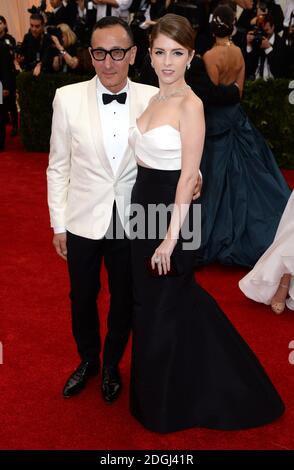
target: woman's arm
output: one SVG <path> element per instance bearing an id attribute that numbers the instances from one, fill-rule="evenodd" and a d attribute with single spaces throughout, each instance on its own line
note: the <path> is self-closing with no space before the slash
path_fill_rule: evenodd
<path id="1" fill-rule="evenodd" d="M 205 131 L 205 125 L 203 105 L 200 99 L 196 98 L 189 98 L 184 101 L 180 119 L 180 131 L 182 147 L 182 161 L 181 174 L 177 186 L 175 200 L 170 223 L 165 240 L 159 246 L 152 257 L 152 267 L 155 268 L 155 259 L 160 258 L 162 264 L 158 263 L 158 268 L 159 274 L 166 274 L 170 269 L 170 257 L 177 242 L 181 228 L 184 222 L 192 200 L 195 184 L 199 175 L 199 168 L 203 150 Z"/>
<path id="2" fill-rule="evenodd" d="M 74 70 L 75 69 L 77 68 L 79 64 L 79 60 L 77 57 L 73 56 L 70 55 L 69 52 L 64 49 L 62 49 L 64 50 L 59 52 L 62 54 L 62 57 L 68 66 L 69 67 Z"/>
<path id="3" fill-rule="evenodd" d="M 77 57 L 73 56 L 71 56 L 67 50 L 63 47 L 56 36 L 52 35 L 51 38 L 54 44 L 54 47 L 58 50 L 60 55 L 62 58 L 71 69 L 75 69 L 79 66 L 79 61 Z M 60 60 L 54 60 L 53 63 L 53 67 L 55 71 L 57 71 L 61 68 L 62 64 Z"/>

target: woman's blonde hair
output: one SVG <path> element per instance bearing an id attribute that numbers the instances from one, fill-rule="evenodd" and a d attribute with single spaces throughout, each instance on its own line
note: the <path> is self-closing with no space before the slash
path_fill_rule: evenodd
<path id="1" fill-rule="evenodd" d="M 68 47 L 71 46 L 75 44 L 77 40 L 77 36 L 76 35 L 69 26 L 65 23 L 62 23 L 58 25 L 58 27 L 62 32 L 65 37 L 66 45 L 64 46 Z"/>

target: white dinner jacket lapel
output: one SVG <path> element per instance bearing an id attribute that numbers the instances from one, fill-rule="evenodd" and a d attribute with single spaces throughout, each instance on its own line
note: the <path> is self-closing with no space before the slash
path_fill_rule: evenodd
<path id="1" fill-rule="evenodd" d="M 96 79 L 96 75 L 88 84 L 88 101 L 89 119 L 93 141 L 97 156 L 100 160 L 108 174 L 114 179 L 114 175 L 110 163 L 107 157 L 103 142 L 100 116 L 98 107 L 97 96 Z"/>
<path id="2" fill-rule="evenodd" d="M 129 127 L 133 126 L 136 122 L 136 118 L 138 113 L 138 99 L 137 92 L 135 86 L 132 81 L 128 79 L 129 89 Z M 133 151 L 129 145 L 128 145 L 126 149 L 123 157 L 120 164 L 116 176 L 117 180 L 123 172 L 127 166 L 131 158 L 134 158 Z"/>

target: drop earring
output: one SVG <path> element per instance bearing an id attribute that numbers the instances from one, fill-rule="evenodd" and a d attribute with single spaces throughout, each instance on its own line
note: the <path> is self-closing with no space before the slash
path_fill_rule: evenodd
<path id="1" fill-rule="evenodd" d="M 191 64 L 189 63 L 186 65 L 186 69 L 189 70 L 191 66 Z"/>

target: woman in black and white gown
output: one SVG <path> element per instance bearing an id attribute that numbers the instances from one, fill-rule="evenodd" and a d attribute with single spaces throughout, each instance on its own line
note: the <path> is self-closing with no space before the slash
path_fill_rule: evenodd
<path id="1" fill-rule="evenodd" d="M 187 226 L 197 226 L 197 217 L 193 220 L 194 206 L 191 202 L 200 164 L 204 141 L 205 129 L 202 102 L 186 84 L 184 74 L 193 56 L 194 35 L 188 20 L 180 16 L 169 14 L 160 19 L 153 28 L 150 49 L 152 62 L 159 79 L 160 89 L 130 132 L 129 140 L 134 149 L 138 165 L 138 173 L 132 196 L 134 213 L 131 222 L 144 233 L 131 241 L 134 294 L 134 311 L 130 398 L 131 412 L 145 427 L 153 431 L 165 433 L 196 426 L 218 429 L 235 430 L 264 425 L 279 417 L 284 411 L 283 402 L 256 357 L 235 329 L 212 297 L 195 282 L 193 269 L 195 248 L 185 249 Z M 156 207 L 166 208 L 172 204 L 173 208 L 165 233 L 150 234 L 156 228 L 149 208 Z M 149 258 L 157 276 L 151 275 L 146 265 Z M 138 207 L 144 210 L 144 217 L 140 220 L 137 216 Z"/>

